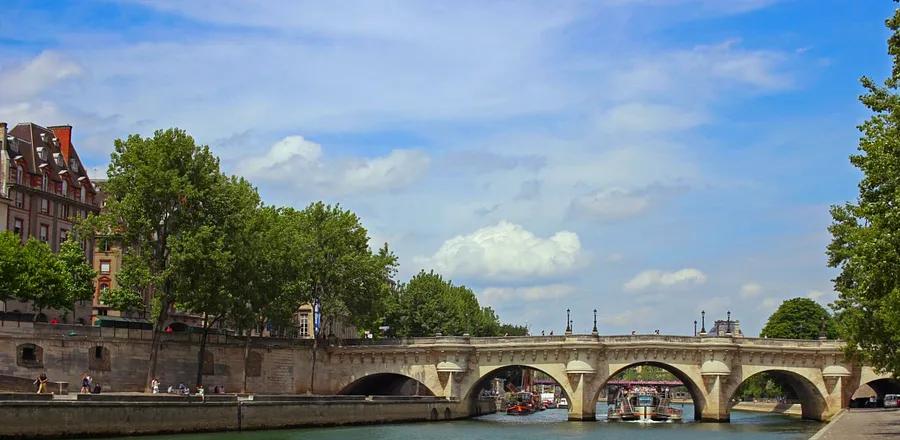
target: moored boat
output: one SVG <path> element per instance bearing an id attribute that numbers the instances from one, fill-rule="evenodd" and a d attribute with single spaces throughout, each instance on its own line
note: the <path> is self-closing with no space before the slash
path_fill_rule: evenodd
<path id="1" fill-rule="evenodd" d="M 567 409 L 569 405 L 566 398 L 565 397 L 561 397 L 557 403 L 555 408 L 566 409 Z"/>
<path id="2" fill-rule="evenodd" d="M 682 410 L 671 406 L 670 392 L 668 388 L 661 389 L 656 387 L 637 387 L 633 388 L 620 388 L 614 400 L 610 405 L 608 411 L 608 421 L 637 421 L 680 422 L 682 418 Z"/>

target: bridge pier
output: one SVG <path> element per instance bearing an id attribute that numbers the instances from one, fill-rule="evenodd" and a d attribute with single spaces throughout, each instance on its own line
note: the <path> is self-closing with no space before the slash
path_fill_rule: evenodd
<path id="1" fill-rule="evenodd" d="M 594 399 L 593 387 L 589 386 L 591 375 L 584 373 L 568 374 L 571 388 L 568 416 L 568 420 L 573 421 L 596 421 L 596 402 Z"/>
<path id="2" fill-rule="evenodd" d="M 730 421 L 730 417 L 729 396 L 726 395 L 725 388 L 729 376 L 725 375 L 704 375 L 703 378 L 706 389 L 705 404 L 699 408 L 700 412 L 700 421 L 707 422 L 726 423 Z"/>

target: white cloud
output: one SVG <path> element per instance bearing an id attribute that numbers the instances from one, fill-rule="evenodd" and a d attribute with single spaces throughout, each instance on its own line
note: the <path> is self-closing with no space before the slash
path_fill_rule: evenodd
<path id="1" fill-rule="evenodd" d="M 430 161 L 426 153 L 416 150 L 394 150 L 385 156 L 365 159 L 357 158 L 342 161 L 325 159 L 321 145 L 296 135 L 286 137 L 272 145 L 267 153 L 259 157 L 250 159 L 239 166 L 238 171 L 246 177 L 261 181 L 278 181 L 291 183 L 301 189 L 311 186 L 320 191 L 341 194 L 389 190 L 403 187 L 417 180 L 428 167 Z"/>
<path id="2" fill-rule="evenodd" d="M 632 330 L 644 333 L 649 333 L 646 328 L 641 327 L 648 325 L 653 322 L 653 318 L 657 316 L 657 310 L 648 306 L 641 308 L 623 310 L 611 315 L 602 315 L 598 316 L 598 321 L 603 324 L 620 327 L 631 327 Z"/>
<path id="3" fill-rule="evenodd" d="M 567 231 L 560 231 L 547 238 L 539 237 L 519 225 L 504 221 L 497 224 L 479 229 L 470 234 L 456 236 L 444 242 L 432 257 L 416 259 L 418 263 L 450 276 L 465 276 L 474 278 L 498 280 L 556 276 L 570 272 L 583 264 L 584 258 L 581 249 L 581 244 L 577 234 Z"/>
<path id="4" fill-rule="evenodd" d="M 760 305 L 760 309 L 768 311 L 773 311 L 781 304 L 782 300 L 778 298 L 772 297 L 764 298 Z"/>
<path id="5" fill-rule="evenodd" d="M 762 290 L 762 286 L 756 283 L 750 282 L 752 283 L 747 283 L 743 284 L 740 288 L 740 294 L 742 298 L 753 298 L 761 294 Z"/>
<path id="6" fill-rule="evenodd" d="M 651 206 L 651 199 L 649 195 L 629 191 L 619 188 L 610 188 L 575 197 L 571 203 L 570 210 L 575 216 L 603 221 L 615 221 L 630 218 L 645 212 Z"/>
<path id="7" fill-rule="evenodd" d="M 708 117 L 702 113 L 689 109 L 681 108 L 670 105 L 645 103 L 641 102 L 632 102 L 614 106 L 602 115 L 599 124 L 603 131 L 614 133 L 633 132 L 641 133 L 679 131 L 693 128 L 707 121 Z"/>
<path id="8" fill-rule="evenodd" d="M 489 287 L 482 290 L 480 296 L 487 304 L 500 304 L 510 301 L 538 301 L 559 299 L 567 296 L 575 291 L 575 287 L 567 284 L 551 284 L 545 285 L 522 287 Z"/>
<path id="9" fill-rule="evenodd" d="M 688 284 L 696 285 L 705 283 L 707 279 L 706 275 L 698 269 L 690 268 L 687 268 L 675 271 L 668 272 L 657 270 L 647 270 L 638 274 L 626 283 L 625 282 L 624 288 L 631 291 L 642 290 L 652 287 L 666 288 L 676 286 Z"/>
<path id="10" fill-rule="evenodd" d="M 53 51 L 44 51 L 34 58 L 22 64 L 0 70 L 0 84 L 6 84 L 0 90 L 0 98 L 12 100 L 25 100 L 38 95 L 59 82 L 82 73 L 81 66 Z"/>

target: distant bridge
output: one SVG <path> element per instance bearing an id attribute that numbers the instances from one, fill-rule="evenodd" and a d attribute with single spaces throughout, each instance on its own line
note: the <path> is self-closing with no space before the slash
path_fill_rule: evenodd
<path id="1" fill-rule="evenodd" d="M 889 376 L 878 373 L 868 366 L 856 365 L 844 357 L 843 341 L 768 339 L 737 337 L 696 337 L 653 335 L 622 336 L 567 335 L 561 336 L 508 337 L 492 338 L 460 337 L 412 338 L 398 340 L 370 340 L 344 341 L 342 345 L 329 347 L 322 374 L 316 378 L 316 392 L 343 394 L 391 394 L 412 383 L 420 393 L 475 401 L 491 375 L 501 370 L 514 367 L 526 367 L 541 371 L 559 383 L 570 402 L 569 420 L 594 420 L 597 398 L 613 376 L 633 366 L 652 365 L 669 371 L 686 386 L 693 398 L 696 418 L 706 421 L 729 421 L 730 401 L 740 385 L 754 375 L 765 372 L 781 378 L 794 389 L 800 399 L 804 419 L 826 420 L 848 405 L 852 395 L 862 384 L 868 384 L 881 394 L 898 383 Z"/>

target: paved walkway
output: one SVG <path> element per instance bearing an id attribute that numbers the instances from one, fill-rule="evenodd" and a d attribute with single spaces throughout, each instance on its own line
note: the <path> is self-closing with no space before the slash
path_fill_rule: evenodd
<path id="1" fill-rule="evenodd" d="M 875 439 L 893 439 L 900 438 L 900 409 L 853 409 L 845 412 L 811 438 L 816 440 Z"/>

